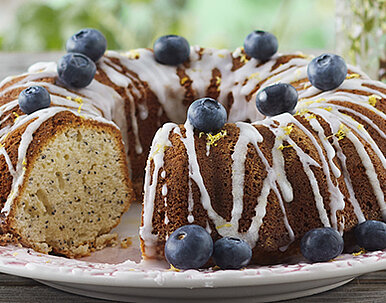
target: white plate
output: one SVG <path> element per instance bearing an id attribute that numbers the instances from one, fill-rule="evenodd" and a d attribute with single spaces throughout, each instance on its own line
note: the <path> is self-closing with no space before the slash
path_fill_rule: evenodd
<path id="1" fill-rule="evenodd" d="M 44 284 L 73 293 L 99 298 L 131 302 L 165 302 L 182 301 L 187 302 L 196 300 L 205 301 L 212 301 L 214 297 L 222 301 L 243 302 L 264 302 L 294 298 L 314 294 L 337 287 L 364 273 L 386 269 L 386 250 L 368 253 L 357 256 L 349 255 L 343 255 L 330 262 L 312 264 L 302 263 L 291 265 L 261 266 L 251 266 L 242 270 L 189 270 L 177 272 L 168 270 L 166 262 L 141 262 L 139 247 L 138 230 L 140 214 L 140 205 L 133 205 L 128 213 L 123 216 L 121 223 L 116 229 L 121 238 L 132 236 L 133 244 L 128 248 L 124 249 L 119 247 L 109 248 L 94 253 L 89 257 L 77 260 L 41 254 L 29 249 L 11 246 L 5 247 L 0 247 L 0 271 L 6 273 L 35 279 Z"/>

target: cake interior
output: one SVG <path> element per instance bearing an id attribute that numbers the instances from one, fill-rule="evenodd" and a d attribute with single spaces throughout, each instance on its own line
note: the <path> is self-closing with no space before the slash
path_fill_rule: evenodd
<path id="1" fill-rule="evenodd" d="M 114 137 L 110 132 L 102 129 L 80 126 L 76 128 L 70 127 L 59 133 L 43 147 L 28 166 L 25 177 L 27 181 L 25 187 L 21 189 L 21 194 L 14 210 L 14 228 L 21 236 L 21 241 L 41 252 L 50 252 L 63 253 L 75 257 L 87 254 L 88 250 L 100 249 L 115 240 L 116 236 L 108 233 L 112 228 L 118 224 L 122 213 L 128 208 L 129 200 L 131 193 L 127 183 L 126 160 L 122 158 L 122 143 L 118 137 Z"/>

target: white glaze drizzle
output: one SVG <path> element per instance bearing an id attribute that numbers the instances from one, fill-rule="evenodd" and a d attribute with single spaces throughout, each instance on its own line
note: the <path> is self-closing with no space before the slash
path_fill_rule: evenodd
<path id="1" fill-rule="evenodd" d="M 165 149 L 172 145 L 169 139 L 170 131 L 177 126 L 173 123 L 167 123 L 161 128 L 157 132 L 154 137 L 152 146 L 149 154 L 150 158 L 147 162 L 145 173 L 145 184 L 144 201 L 154 201 L 156 192 L 156 188 L 158 183 L 158 175 L 160 170 L 163 166 Z M 143 216 L 143 226 L 140 227 L 140 234 L 142 238 L 152 242 L 155 243 L 158 237 L 152 233 L 152 220 L 154 209 L 154 203 L 144 203 Z M 151 176 L 151 160 L 152 158 L 154 165 L 153 173 Z M 149 245 L 149 250 L 146 252 L 151 256 L 151 245 Z"/>

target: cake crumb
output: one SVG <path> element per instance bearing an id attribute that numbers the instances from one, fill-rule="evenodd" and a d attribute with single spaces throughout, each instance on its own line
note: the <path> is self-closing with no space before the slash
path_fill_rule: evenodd
<path id="1" fill-rule="evenodd" d="M 104 234 L 100 236 L 96 239 L 95 248 L 98 250 L 108 246 L 115 246 L 117 243 L 117 234 L 115 233 L 111 234 Z"/>
<path id="2" fill-rule="evenodd" d="M 128 238 L 123 238 L 125 239 L 121 240 L 120 244 L 121 248 L 125 248 L 125 249 L 132 245 L 132 237 L 126 237 Z"/>

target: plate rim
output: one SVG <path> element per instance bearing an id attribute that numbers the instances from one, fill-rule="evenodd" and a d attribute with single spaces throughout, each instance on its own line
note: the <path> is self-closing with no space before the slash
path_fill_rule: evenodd
<path id="1" fill-rule="evenodd" d="M 201 271 L 195 270 L 173 271 L 152 269 L 140 271 L 132 268 L 127 262 L 116 264 L 98 263 L 69 259 L 63 257 L 44 255 L 34 252 L 26 248 L 20 248 L 0 247 L 0 253 L 8 249 L 16 259 L 10 260 L 10 256 L 0 255 L 0 271 L 5 273 L 33 279 L 68 283 L 122 287 L 167 288 L 212 288 L 231 287 L 293 283 L 309 280 L 316 280 L 350 276 L 354 277 L 367 273 L 386 269 L 386 250 L 370 252 L 357 256 L 343 255 L 343 259 L 338 259 L 328 262 L 310 264 L 303 262 L 291 265 L 256 266 L 240 270 L 221 270 L 213 271 L 205 270 Z M 17 263 L 17 255 L 25 256 L 21 253 L 32 255 L 32 259 L 41 258 L 42 262 L 22 264 Z M 81 265 L 81 268 L 50 265 L 50 260 L 62 261 Z M 116 268 L 113 272 L 104 270 Z"/>

